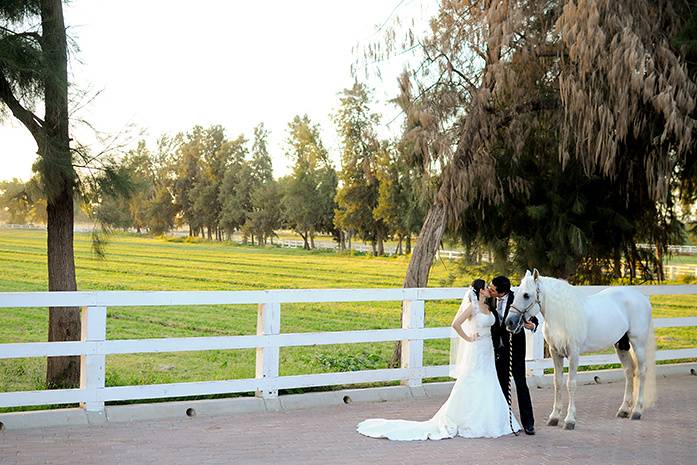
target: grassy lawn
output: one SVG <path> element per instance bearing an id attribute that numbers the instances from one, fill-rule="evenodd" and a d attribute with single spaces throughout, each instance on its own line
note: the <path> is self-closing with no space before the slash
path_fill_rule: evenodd
<path id="1" fill-rule="evenodd" d="M 408 263 L 407 258 L 381 258 L 341 255 L 328 251 L 246 247 L 227 243 L 193 242 L 157 239 L 121 234 L 112 237 L 104 261 L 91 254 L 89 234 L 77 234 L 75 244 L 78 287 L 82 290 L 230 290 L 316 288 L 371 288 L 400 287 Z M 108 308 L 107 338 L 115 339 L 256 334 L 256 305 L 222 306 Z M 255 350 L 231 350 L 158 354 L 145 354 L 110 356 L 107 361 L 107 385 L 117 385 L 242 378 L 254 376 Z M 282 307 L 282 332 L 329 331 L 399 327 L 400 302 L 367 302 L 361 303 L 291 304 Z M 281 374 L 299 374 L 386 366 L 392 352 L 393 342 L 339 346 L 302 347 L 281 349 Z M 46 290 L 45 232 L 0 230 L 0 291 Z M 47 311 L 43 308 L 29 309 L 0 309 L 0 342 L 44 341 L 47 333 Z M 44 388 L 45 359 L 0 360 L 0 391 Z M 427 326 L 443 326 L 450 322 L 459 302 L 429 302 L 427 306 Z M 426 364 L 447 362 L 449 341 L 430 342 L 425 358 Z M 432 272 L 432 282 L 436 283 L 448 273 L 439 263 Z M 457 286 L 470 282 L 463 277 Z"/>
<path id="2" fill-rule="evenodd" d="M 91 253 L 89 234 L 76 234 L 75 245 L 78 286 L 80 290 L 235 290 L 313 288 L 370 288 L 401 287 L 408 260 L 404 257 L 382 258 L 342 255 L 329 251 L 247 247 L 228 243 L 197 242 L 148 238 L 120 233 L 111 237 L 105 260 L 98 259 Z M 223 306 L 108 308 L 107 338 L 116 339 L 256 334 L 256 305 Z M 232 350 L 159 354 L 111 355 L 107 360 L 107 386 L 246 378 L 254 376 L 255 350 Z M 332 331 L 399 327 L 400 306 L 398 302 L 368 302 L 364 303 L 292 304 L 282 306 L 281 332 Z M 382 343 L 286 348 L 281 350 L 281 375 L 288 375 L 387 367 L 394 343 Z M 0 230 L 0 291 L 46 291 L 46 270 L 45 231 Z M 27 309 L 0 309 L 0 343 L 45 341 L 47 332 L 47 310 L 43 308 Z M 0 359 L 0 391 L 44 389 L 45 359 Z M 652 298 L 655 317 L 697 316 L 697 296 L 660 296 Z M 659 349 L 697 347 L 697 331 L 693 328 L 665 328 L 657 331 Z M 459 302 L 427 302 L 426 326 L 448 326 Z M 426 341 L 424 359 L 426 365 L 448 363 L 449 340 Z M 456 267 L 438 261 L 431 273 L 431 285 L 436 286 Z M 457 278 L 453 286 L 466 286 L 474 276 Z"/>

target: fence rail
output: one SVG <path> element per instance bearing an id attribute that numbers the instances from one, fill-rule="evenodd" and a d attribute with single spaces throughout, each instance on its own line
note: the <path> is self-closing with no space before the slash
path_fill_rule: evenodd
<path id="1" fill-rule="evenodd" d="M 275 398 L 281 389 L 378 382 L 399 381 L 406 385 L 419 386 L 425 378 L 448 376 L 449 365 L 423 366 L 423 341 L 455 337 L 451 327 L 424 328 L 425 301 L 461 299 L 464 288 L 413 288 L 408 289 L 343 289 L 243 291 L 155 291 L 39 292 L 0 292 L 0 308 L 57 307 L 82 307 L 82 340 L 71 342 L 37 342 L 0 344 L 0 359 L 73 355 L 81 357 L 81 384 L 79 389 L 10 392 L 0 393 L 0 407 L 77 403 L 89 411 L 103 411 L 105 402 L 116 401 L 251 392 L 262 398 Z M 157 306 L 208 305 L 212 304 L 258 304 L 257 335 L 114 340 L 106 340 L 107 306 Z M 105 386 L 106 355 L 256 348 L 256 372 L 254 378 L 165 384 L 126 386 Z M 356 302 L 360 301 L 400 301 L 403 307 L 402 328 L 350 331 L 304 333 L 280 333 L 281 304 L 308 302 Z M 400 368 L 283 376 L 279 376 L 280 360 L 279 354 L 282 347 L 376 342 L 404 341 Z M 553 367 L 551 360 L 544 358 L 542 330 L 528 335 L 527 366 L 530 374 L 541 375 L 544 369 Z M 697 294 L 697 285 L 637 286 L 645 295 Z M 656 360 L 671 360 L 697 357 L 697 348 L 658 351 Z M 697 326 L 697 317 L 656 319 L 656 327 Z M 582 356 L 581 365 L 618 363 L 616 354 Z M 587 294 L 596 293 L 605 286 L 587 286 L 579 288 Z"/>

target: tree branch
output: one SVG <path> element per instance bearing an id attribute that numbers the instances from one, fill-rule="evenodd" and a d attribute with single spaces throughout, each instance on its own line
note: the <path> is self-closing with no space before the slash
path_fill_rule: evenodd
<path id="1" fill-rule="evenodd" d="M 10 35 L 14 36 L 30 38 L 35 40 L 39 45 L 41 42 L 41 35 L 38 33 L 29 31 L 21 32 L 16 32 L 12 30 L 2 26 L 0 26 L 0 30 Z"/>
<path id="2" fill-rule="evenodd" d="M 43 144 L 43 121 L 32 112 L 22 106 L 22 105 L 15 96 L 1 66 L 0 69 L 0 99 L 9 107 L 13 114 L 31 133 L 40 148 Z"/>

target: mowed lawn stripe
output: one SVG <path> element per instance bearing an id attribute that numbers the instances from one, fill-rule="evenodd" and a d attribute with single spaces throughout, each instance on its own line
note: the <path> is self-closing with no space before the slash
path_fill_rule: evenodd
<path id="1" fill-rule="evenodd" d="M 268 264 L 273 266 L 274 272 L 269 274 L 281 276 L 296 276 L 299 271 L 306 271 L 308 265 L 312 265 L 314 273 L 323 272 L 329 275 L 335 274 L 337 266 L 351 265 L 352 268 L 358 268 L 355 262 L 363 260 L 360 273 L 363 278 L 375 278 L 381 282 L 394 280 L 398 281 L 403 279 L 404 259 L 383 259 L 379 262 L 370 263 L 376 259 L 355 257 L 345 258 L 340 256 L 336 257 L 336 263 L 328 264 L 326 257 L 322 257 L 322 261 L 304 261 L 300 267 L 296 258 L 289 259 L 277 251 L 272 249 L 267 254 Z M 143 259 L 147 259 L 149 265 L 170 265 L 174 262 L 178 266 L 186 266 L 192 264 L 210 264 L 215 266 L 203 267 L 199 269 L 223 271 L 239 271 L 240 266 L 257 272 L 261 261 L 259 256 L 242 257 L 247 248 L 232 246 L 228 257 L 217 255 L 204 258 L 187 257 L 186 263 L 182 265 L 181 251 L 175 251 L 171 254 L 141 254 L 129 253 L 127 248 L 108 246 L 106 261 L 114 263 L 141 263 Z M 38 246 L 32 247 L 23 247 L 19 244 L 15 244 L 11 247 L 0 245 L 0 251 L 30 255 L 36 255 L 44 259 L 45 255 L 45 247 Z M 91 250 L 76 248 L 77 258 L 83 260 L 91 258 L 102 261 L 92 255 Z M 290 273 L 279 273 L 279 270 L 286 270 Z M 318 274 L 319 279 L 324 276 Z"/>
<path id="2" fill-rule="evenodd" d="M 193 282 L 202 282 L 210 285 L 204 286 L 195 285 L 196 288 L 217 289 L 255 289 L 309 287 L 330 287 L 328 286 L 314 286 L 319 283 L 327 283 L 327 275 L 318 275 L 304 276 L 299 269 L 297 274 L 283 274 L 264 271 L 260 273 L 248 272 L 197 268 L 192 273 L 192 268 L 180 263 L 176 266 L 174 260 L 169 264 L 160 263 L 148 264 L 138 261 L 111 261 L 105 262 L 95 258 L 77 257 L 76 264 L 80 284 L 94 281 L 91 271 L 96 274 L 112 274 L 121 276 L 131 276 L 142 283 L 142 276 L 166 278 L 168 282 L 165 287 L 171 288 L 175 281 L 187 286 Z M 27 270 L 32 270 L 44 264 L 44 258 L 38 254 L 22 254 L 20 258 L 0 251 L 0 260 L 10 263 L 27 265 Z M 365 283 L 387 287 L 389 282 L 372 282 L 359 276 L 348 278 L 333 278 L 332 287 L 368 287 Z M 127 289 L 126 283 L 110 279 L 109 289 Z M 158 269 L 166 269 L 172 272 L 152 271 Z M 104 279 L 98 279 L 97 284 L 101 283 Z"/>

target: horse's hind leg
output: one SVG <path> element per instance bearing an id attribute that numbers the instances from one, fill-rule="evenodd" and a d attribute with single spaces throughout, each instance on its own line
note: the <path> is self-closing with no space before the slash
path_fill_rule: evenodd
<path id="1" fill-rule="evenodd" d="M 557 426 L 561 417 L 562 403 L 561 404 L 563 375 L 563 357 L 552 349 L 550 349 L 550 354 L 554 364 L 554 403 L 552 411 L 547 421 L 547 425 L 552 426 Z"/>
<path id="2" fill-rule="evenodd" d="M 567 388 L 569 397 L 569 401 L 567 414 L 564 420 L 564 429 L 571 430 L 575 429 L 576 418 L 575 395 L 577 382 L 576 381 L 577 371 L 579 360 L 579 353 L 575 350 L 571 349 L 568 356 L 569 362 L 569 367 L 567 383 Z"/>
<path id="3" fill-rule="evenodd" d="M 624 368 L 625 380 L 625 390 L 623 402 L 620 407 L 617 413 L 617 417 L 624 418 L 629 417 L 631 408 L 633 403 L 633 397 L 634 375 L 635 369 L 633 359 L 629 351 L 629 342 L 628 335 L 626 334 L 615 345 L 615 350 Z"/>
<path id="4" fill-rule="evenodd" d="M 646 348 L 638 338 L 632 337 L 630 336 L 632 348 L 636 359 L 637 366 L 635 370 L 635 377 L 638 377 L 638 383 L 636 383 L 638 389 L 636 393 L 636 397 L 631 415 L 631 419 L 637 420 L 641 418 L 643 412 L 647 370 L 647 357 Z"/>

